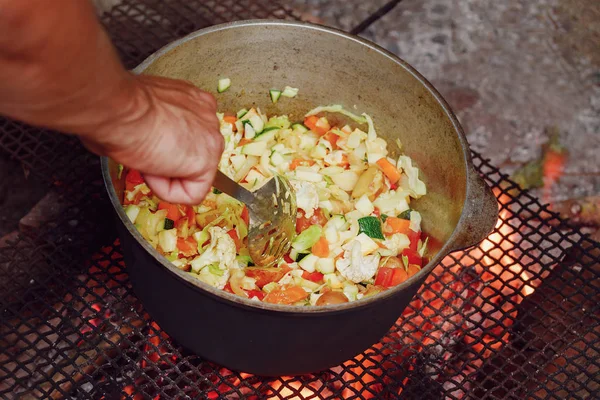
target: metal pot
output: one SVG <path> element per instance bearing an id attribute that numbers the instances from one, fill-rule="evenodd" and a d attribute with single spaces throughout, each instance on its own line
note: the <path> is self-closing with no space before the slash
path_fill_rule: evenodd
<path id="1" fill-rule="evenodd" d="M 468 144 L 457 119 L 437 91 L 408 64 L 372 43 L 336 30 L 303 23 L 272 21 L 253 21 L 221 25 L 198 31 L 159 50 L 136 68 L 135 72 L 188 80 L 204 90 L 215 92 L 218 78 L 231 77 L 232 87 L 225 93 L 217 95 L 220 110 L 233 111 L 256 104 L 268 113 L 287 114 L 299 119 L 310 109 L 318 105 L 337 104 L 373 115 L 379 134 L 390 143 L 389 149 L 396 149 L 395 140 L 400 139 L 406 152 L 421 170 L 429 194 L 411 205 L 423 215 L 423 230 L 431 239 L 430 261 L 419 273 L 400 285 L 376 296 L 345 304 L 320 307 L 299 307 L 267 304 L 248 300 L 208 286 L 173 266 L 147 243 L 130 222 L 121 207 L 125 178 L 117 179 L 117 165 L 106 157 L 101 162 L 107 189 L 117 214 L 124 255 L 133 288 L 153 318 L 180 344 L 210 360 L 231 368 L 261 375 L 292 375 L 312 372 L 334 366 L 356 355 L 378 341 L 396 321 L 431 271 L 449 252 L 471 246 L 483 240 L 492 230 L 497 220 L 497 203 L 490 190 L 473 168 Z M 272 88 L 282 88 L 287 85 L 300 88 L 298 98 L 271 103 L 268 92 Z"/>

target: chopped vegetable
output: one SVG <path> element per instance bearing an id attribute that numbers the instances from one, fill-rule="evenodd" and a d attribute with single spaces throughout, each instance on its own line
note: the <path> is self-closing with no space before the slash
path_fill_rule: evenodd
<path id="1" fill-rule="evenodd" d="M 322 306 L 336 304 L 341 304 L 346 303 L 349 301 L 347 297 L 344 293 L 337 291 L 330 291 L 321 295 L 318 299 L 316 303 L 317 306 Z"/>
<path id="2" fill-rule="evenodd" d="M 364 233 L 371 238 L 380 239 L 385 239 L 382 232 L 380 220 L 376 217 L 371 216 L 363 217 L 358 219 L 359 229 L 359 233 Z"/>
<path id="3" fill-rule="evenodd" d="M 398 217 L 399 218 L 406 220 L 410 220 L 410 216 L 411 210 L 409 209 L 399 214 Z"/>
<path id="4" fill-rule="evenodd" d="M 173 229 L 175 225 L 175 223 L 172 219 L 166 218 L 165 217 L 164 224 L 164 229 L 167 230 Z"/>
<path id="5" fill-rule="evenodd" d="M 311 249 L 311 253 L 318 257 L 323 258 L 325 258 L 329 256 L 329 244 L 324 236 L 320 236 L 322 237 L 313 245 Z"/>
<path id="6" fill-rule="evenodd" d="M 223 78 L 218 81 L 218 87 L 217 89 L 219 93 L 222 93 L 229 89 L 231 85 L 231 80 L 228 78 Z"/>
<path id="7" fill-rule="evenodd" d="M 244 269 L 245 275 L 252 278 L 256 279 L 256 286 L 262 289 L 265 286 L 270 283 L 279 281 L 291 269 L 282 267 L 265 268 L 259 267 L 249 267 Z"/>
<path id="8" fill-rule="evenodd" d="M 167 210 L 167 218 L 168 218 L 174 222 L 177 222 L 182 216 L 177 205 L 162 201 L 158 204 L 158 209 L 161 210 Z"/>
<path id="9" fill-rule="evenodd" d="M 399 181 L 402 175 L 400 171 L 385 158 L 381 158 L 376 162 L 391 183 L 395 183 Z"/>
<path id="10" fill-rule="evenodd" d="M 331 128 L 327 119 L 323 117 L 319 118 L 319 117 L 313 115 L 308 117 L 304 121 L 304 125 L 312 131 L 320 136 L 325 135 Z"/>
<path id="11" fill-rule="evenodd" d="M 269 92 L 272 103 L 276 103 L 279 99 L 282 94 L 281 90 L 271 89 Z"/>
<path id="12" fill-rule="evenodd" d="M 360 124 L 364 124 L 368 122 L 364 116 L 359 116 L 353 113 L 346 110 L 340 105 L 333 105 L 329 106 L 325 106 L 317 107 L 307 113 L 306 116 L 311 116 L 325 112 L 335 113 L 339 113 L 348 117 Z"/>
<path id="13" fill-rule="evenodd" d="M 321 226 L 317 225 L 312 225 L 301 233 L 294 239 L 292 243 L 292 247 L 298 251 L 306 250 L 310 248 L 317 243 L 321 237 L 323 231 Z"/>
<path id="14" fill-rule="evenodd" d="M 268 293 L 263 300 L 268 303 L 279 304 L 293 304 L 302 300 L 306 299 L 309 295 L 305 290 L 298 286 L 291 286 L 283 288 L 277 288 Z"/>
<path id="15" fill-rule="evenodd" d="M 388 217 L 385 222 L 384 231 L 386 234 L 390 234 L 399 233 L 408 234 L 410 226 L 410 221 L 404 219 L 392 217 Z"/>
<path id="16" fill-rule="evenodd" d="M 358 116 L 338 106 L 317 108 L 305 116 L 304 123 L 291 123 L 287 115 L 266 115 L 257 107 L 241 110 L 234 115 L 217 114 L 225 141 L 225 149 L 218 165 L 221 171 L 250 190 L 254 190 L 277 173 L 289 178 L 297 202 L 296 233 L 291 249 L 276 266 L 265 268 L 254 265 L 248 249 L 250 214 L 245 205 L 213 188 L 202 203 L 193 206 L 172 204 L 161 200 L 150 190 L 139 171 L 126 169 L 124 205 L 125 213 L 148 242 L 178 268 L 189 273 L 200 281 L 247 299 L 287 305 L 318 305 L 339 304 L 371 296 L 401 283 L 419 272 L 427 251 L 428 239 L 421 231 L 421 214 L 410 209 L 411 200 L 425 195 L 426 188 L 410 158 L 402 154 L 393 159 L 388 153 L 387 142 L 378 136 L 372 118 L 365 114 Z M 349 125 L 338 125 L 324 113 L 338 113 L 355 120 Z M 270 93 L 274 102 L 287 93 L 274 89 Z M 294 88 L 287 88 L 289 95 L 298 93 Z"/>
<path id="17" fill-rule="evenodd" d="M 285 97 L 291 98 L 296 97 L 299 91 L 299 89 L 297 88 L 293 88 L 289 86 L 286 86 L 281 94 L 282 95 Z"/>
<path id="18" fill-rule="evenodd" d="M 177 248 L 177 233 L 176 229 L 169 228 L 171 229 L 161 231 L 158 236 L 159 244 L 162 250 L 167 253 L 174 252 Z"/>
<path id="19" fill-rule="evenodd" d="M 238 119 L 240 119 L 245 116 L 248 112 L 248 110 L 247 109 L 243 109 L 239 111 L 238 111 L 236 115 Z"/>

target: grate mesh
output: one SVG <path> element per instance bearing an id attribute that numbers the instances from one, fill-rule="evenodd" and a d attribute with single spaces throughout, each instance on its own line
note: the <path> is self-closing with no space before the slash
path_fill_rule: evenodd
<path id="1" fill-rule="evenodd" d="M 291 399 L 361 399 L 376 398 L 463 399 L 580 399 L 600 397 L 600 247 L 549 211 L 527 192 L 519 192 L 514 183 L 475 153 L 475 166 L 494 189 L 501 204 L 502 221 L 488 240 L 472 250 L 452 254 L 434 271 L 397 324 L 379 344 L 341 366 L 302 377 L 261 378 L 223 368 L 184 351 L 151 320 L 131 290 L 114 230 L 103 222 L 112 211 L 105 196 L 97 158 L 85 152 L 76 140 L 4 120 L 0 122 L 0 154 L 16 159 L 60 193 L 68 205 L 63 213 L 33 234 L 23 235 L 0 250 L 0 398 L 114 398 Z M 296 18 L 292 12 L 269 1 L 222 1 L 128 0 L 103 16 L 103 21 L 116 44 L 125 63 L 131 67 L 164 44 L 188 32 L 211 24 L 245 18 Z"/>

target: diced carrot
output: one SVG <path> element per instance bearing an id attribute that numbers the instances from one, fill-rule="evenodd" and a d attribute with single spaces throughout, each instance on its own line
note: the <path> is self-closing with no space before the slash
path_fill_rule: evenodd
<path id="1" fill-rule="evenodd" d="M 384 174 L 387 176 L 391 183 L 395 183 L 399 181 L 401 177 L 400 171 L 385 158 L 381 158 L 376 162 Z"/>
<path id="2" fill-rule="evenodd" d="M 236 124 L 237 120 L 238 119 L 234 116 L 224 116 L 223 119 L 226 122 L 232 124 L 233 128 L 233 131 L 236 132 L 237 130 Z"/>
<path id="3" fill-rule="evenodd" d="M 279 288 L 275 289 L 269 293 L 265 296 L 264 301 L 268 303 L 279 304 L 292 304 L 307 298 L 309 294 L 302 288 L 298 286 L 288 286 L 290 287 Z"/>
<path id="4" fill-rule="evenodd" d="M 315 164 L 315 160 L 308 160 L 300 158 L 296 158 L 295 160 L 294 158 L 290 164 L 290 170 L 294 170 L 299 166 L 311 166 Z"/>
<path id="5" fill-rule="evenodd" d="M 319 118 L 315 115 L 307 117 L 306 117 L 304 121 L 304 125 L 314 132 L 316 132 L 316 124 Z"/>
<path id="6" fill-rule="evenodd" d="M 161 201 L 158 206 L 159 211 L 164 209 L 167 210 L 167 217 L 175 222 L 177 222 L 182 216 L 182 215 L 177 205 L 169 203 L 170 202 Z"/>
<path id="7" fill-rule="evenodd" d="M 331 127 L 326 118 L 322 117 L 320 118 L 314 115 L 307 117 L 304 121 L 304 125 L 312 131 L 320 136 L 325 135 L 331 128 Z"/>
<path id="8" fill-rule="evenodd" d="M 314 255 L 321 258 L 325 258 L 329 256 L 329 245 L 325 237 L 326 236 L 321 236 L 319 240 L 312 246 L 311 251 Z"/>
<path id="9" fill-rule="evenodd" d="M 237 146 L 239 147 L 249 143 L 253 140 L 245 138 L 242 138 L 239 142 Z"/>
<path id="10" fill-rule="evenodd" d="M 324 135 L 324 139 L 331 143 L 333 150 L 334 150 L 338 149 L 337 142 L 339 138 L 340 137 L 336 134 L 330 131 Z"/>
<path id="11" fill-rule="evenodd" d="M 384 232 L 391 234 L 400 233 L 407 234 L 409 233 L 410 221 L 404 219 L 393 217 L 388 217 L 384 225 Z"/>

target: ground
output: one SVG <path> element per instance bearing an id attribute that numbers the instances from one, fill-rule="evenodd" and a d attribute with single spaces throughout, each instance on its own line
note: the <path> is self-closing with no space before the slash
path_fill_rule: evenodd
<path id="1" fill-rule="evenodd" d="M 404 0 L 362 34 L 409 62 L 436 86 L 455 110 L 473 147 L 508 174 L 539 156 L 541 145 L 548 140 L 547 127 L 559 127 L 561 141 L 569 155 L 563 175 L 552 191 L 551 201 L 556 203 L 584 197 L 596 199 L 600 194 L 600 51 L 600 3 L 596 0 L 518 0 L 507 2 L 488 0 Z M 282 0 L 281 2 L 301 12 L 304 18 L 349 30 L 386 3 L 381 0 Z M 23 181 L 23 171 L 18 164 L 0 161 L 0 181 L 17 190 L 5 191 L 0 196 L 0 236 L 15 227 L 18 220 L 42 194 L 33 181 Z M 108 9 L 121 0 L 94 0 L 100 11 Z"/>

